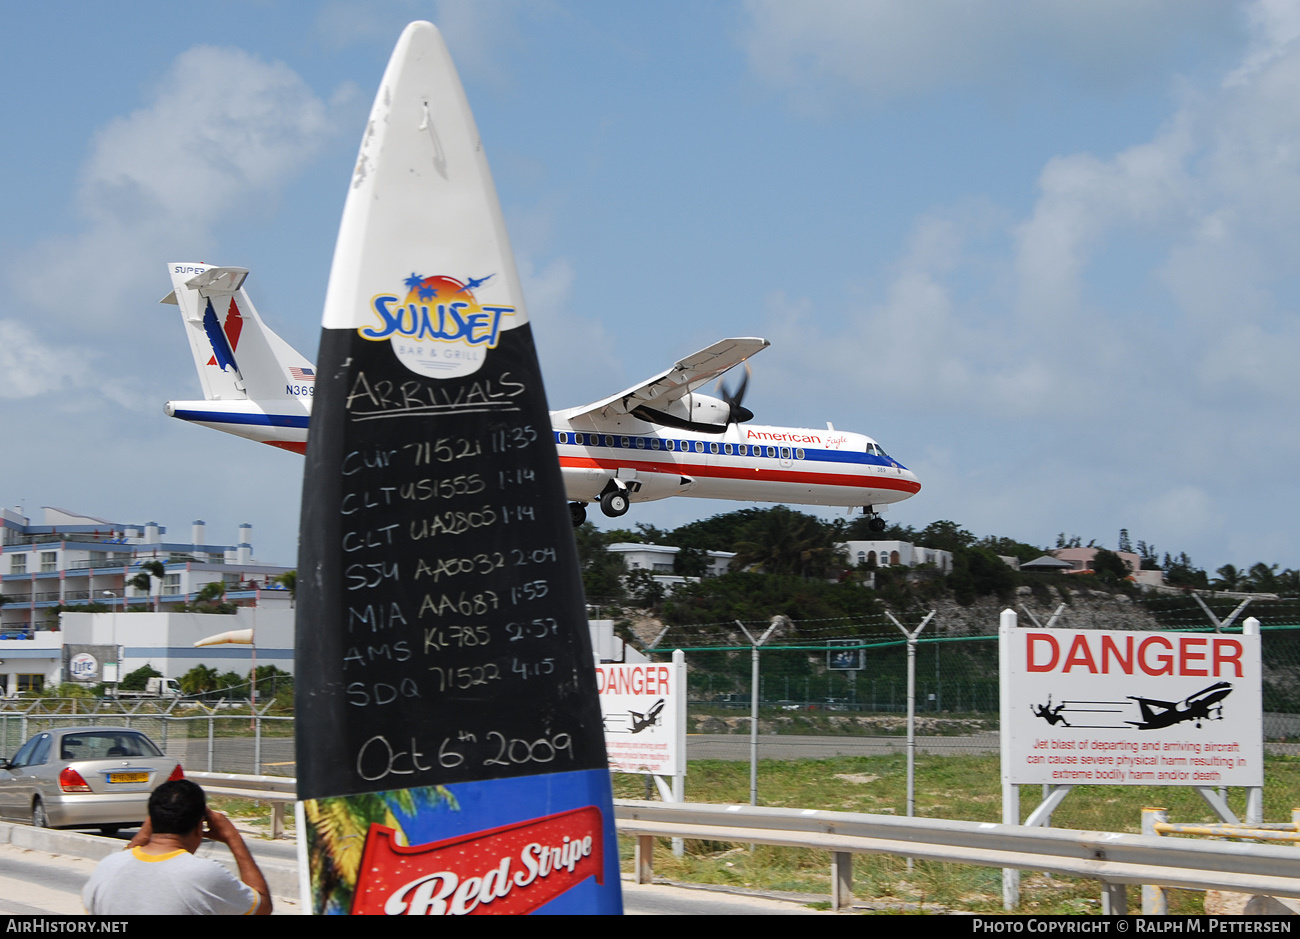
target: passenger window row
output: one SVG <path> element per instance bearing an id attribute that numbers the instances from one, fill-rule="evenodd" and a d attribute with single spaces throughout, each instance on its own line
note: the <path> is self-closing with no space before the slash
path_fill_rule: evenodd
<path id="1" fill-rule="evenodd" d="M 802 460 L 806 458 L 805 450 L 800 448 L 780 447 L 698 441 L 676 440 L 653 437 L 649 438 L 607 435 L 588 433 L 572 433 L 560 431 L 556 433 L 556 443 L 628 449 L 643 449 L 703 453 L 717 454 L 777 458 L 788 460 L 792 458 Z"/>

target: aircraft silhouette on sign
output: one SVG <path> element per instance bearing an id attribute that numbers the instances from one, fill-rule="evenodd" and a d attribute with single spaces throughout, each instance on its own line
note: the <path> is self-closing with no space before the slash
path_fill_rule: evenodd
<path id="1" fill-rule="evenodd" d="M 1158 729 L 1193 720 L 1199 728 L 1202 720 L 1222 720 L 1222 700 L 1231 693 L 1231 684 L 1227 682 L 1218 682 L 1189 696 L 1181 702 L 1162 701 L 1138 696 L 1128 696 L 1140 706 L 1143 721 L 1127 721 L 1139 729 Z"/>
<path id="2" fill-rule="evenodd" d="M 632 728 L 631 733 L 635 734 L 647 728 L 658 724 L 660 720 L 660 715 L 666 705 L 665 699 L 659 699 L 647 712 L 643 713 L 629 710 Z"/>

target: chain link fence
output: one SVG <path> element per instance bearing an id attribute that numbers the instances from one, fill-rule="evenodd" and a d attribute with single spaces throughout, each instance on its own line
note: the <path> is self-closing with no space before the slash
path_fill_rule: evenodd
<path id="1" fill-rule="evenodd" d="M 229 709 L 196 705 L 181 708 L 178 703 L 128 702 L 109 699 L 46 699 L 6 702 L 0 713 L 0 754 L 10 757 L 25 740 L 38 733 L 55 728 L 102 726 L 129 727 L 147 734 L 164 752 L 190 771 L 295 776 L 293 717 L 250 710 L 247 706 Z"/>
<path id="2" fill-rule="evenodd" d="M 829 620 L 793 620 L 781 616 L 760 650 L 760 696 L 758 753 L 760 761 L 856 760 L 861 766 L 848 774 L 888 779 L 903 773 L 907 739 L 907 645 L 901 629 L 914 630 L 930 610 Z M 915 711 L 918 759 L 917 812 L 942 817 L 995 821 L 999 819 L 998 730 L 998 651 L 994 620 L 983 634 L 974 634 L 969 622 L 940 611 L 917 638 Z M 0 754 L 9 755 L 30 735 L 54 726 L 113 725 L 140 728 L 189 770 L 295 776 L 292 717 L 281 701 L 254 709 L 245 702 L 132 701 L 107 699 L 36 699 L 5 702 L 0 710 Z M 1265 802 L 1269 817 L 1288 817 L 1293 806 L 1300 806 L 1300 781 L 1291 763 L 1300 761 L 1300 603 L 1254 602 L 1241 611 L 1239 598 L 1217 598 L 1202 604 L 1184 596 L 1136 600 L 1123 626 L 1212 631 L 1211 616 L 1235 632 L 1248 614 L 1262 620 L 1264 731 L 1269 758 Z M 748 761 L 750 755 L 751 644 L 740 624 L 734 622 L 665 628 L 649 653 L 665 660 L 676 647 L 685 649 L 688 666 L 688 760 Z M 1071 797 L 1056 814 L 1056 824 L 1101 830 L 1136 830 L 1142 801 L 1178 804 L 1189 793 L 1192 817 L 1206 816 L 1208 809 L 1186 790 L 1090 786 L 1083 798 Z M 772 622 L 743 623 L 753 637 L 761 636 Z M 1021 622 L 1045 621 L 1055 610 L 1039 608 Z M 891 796 L 876 809 L 901 812 L 906 808 Z M 1065 609 L 1057 625 L 1079 626 Z M 1037 801 L 1026 794 L 1021 800 L 1026 815 Z M 1234 806 L 1245 798 L 1234 791 L 1228 797 Z"/>
<path id="3" fill-rule="evenodd" d="M 665 629 L 649 652 L 656 660 L 681 647 L 688 662 L 688 752 L 691 760 L 748 761 L 750 753 L 753 638 L 776 625 L 759 650 L 758 756 L 760 805 L 765 761 L 828 760 L 826 771 L 850 778 L 870 778 L 874 788 L 894 794 L 860 810 L 904 813 L 906 806 L 888 779 L 904 774 L 907 745 L 907 643 L 902 630 L 913 631 L 931 610 L 915 610 L 905 614 L 800 621 L 776 616 L 772 622 L 696 624 Z M 940 609 L 916 641 L 915 731 L 918 762 L 916 814 L 979 821 L 1000 821 L 999 688 L 996 616 L 990 618 L 985 634 L 973 634 L 969 618 Z M 1215 631 L 1239 633 L 1241 621 L 1251 615 L 1262 621 L 1264 734 L 1267 758 L 1265 816 L 1285 820 L 1300 803 L 1300 782 L 1293 764 L 1300 761 L 1300 603 L 1218 598 L 1206 601 L 1184 596 L 1129 599 L 1122 622 L 1108 623 L 1073 615 L 1068 604 L 1023 611 L 1021 625 L 1042 625 L 1055 613 L 1060 627 Z M 1088 786 L 1071 795 L 1053 816 L 1060 827 L 1137 832 L 1142 805 L 1167 804 L 1187 818 L 1211 820 L 1213 815 L 1192 789 Z M 1224 793 L 1234 810 L 1244 816 L 1244 789 Z M 1021 811 L 1026 817 L 1039 800 L 1024 791 Z"/>

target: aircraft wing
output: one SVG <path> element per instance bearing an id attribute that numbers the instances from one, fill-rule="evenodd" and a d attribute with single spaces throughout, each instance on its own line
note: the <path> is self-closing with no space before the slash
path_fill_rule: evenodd
<path id="1" fill-rule="evenodd" d="M 563 412 L 568 419 L 584 415 L 601 413 L 605 416 L 628 413 L 642 405 L 651 405 L 659 409 L 668 402 L 680 397 L 715 379 L 771 344 L 763 338 L 728 338 L 720 341 L 677 362 L 669 369 L 640 384 L 610 397 Z"/>
<path id="2" fill-rule="evenodd" d="M 1164 701 L 1137 696 L 1130 696 L 1131 700 L 1135 701 L 1142 705 L 1159 708 L 1166 710 L 1175 710 L 1178 706 L 1178 702 L 1174 702 Z"/>

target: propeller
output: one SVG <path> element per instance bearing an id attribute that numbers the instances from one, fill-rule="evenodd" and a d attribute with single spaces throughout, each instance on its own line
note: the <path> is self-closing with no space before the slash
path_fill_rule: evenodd
<path id="1" fill-rule="evenodd" d="M 742 402 L 746 392 L 751 372 L 749 365 L 745 362 L 743 375 L 734 389 L 728 389 L 720 377 L 718 383 L 719 398 L 729 407 L 728 424 L 748 422 L 754 418 L 753 412 L 743 406 Z"/>

